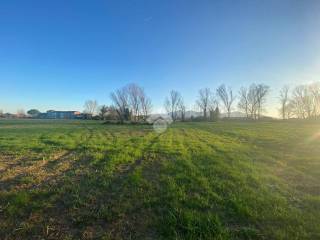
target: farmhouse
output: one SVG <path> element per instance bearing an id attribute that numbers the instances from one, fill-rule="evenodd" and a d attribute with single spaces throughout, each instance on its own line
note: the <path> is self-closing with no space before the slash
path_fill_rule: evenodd
<path id="1" fill-rule="evenodd" d="M 40 118 L 51 119 L 72 119 L 81 118 L 81 113 L 78 111 L 60 111 L 50 110 L 45 113 L 41 113 L 40 116 Z"/>

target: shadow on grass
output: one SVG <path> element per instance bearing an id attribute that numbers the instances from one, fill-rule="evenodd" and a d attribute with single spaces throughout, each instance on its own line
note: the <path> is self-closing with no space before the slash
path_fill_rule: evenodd
<path id="1" fill-rule="evenodd" d="M 131 236 L 140 236 L 147 233 L 151 236 L 155 233 L 146 229 L 141 214 L 145 217 L 148 213 L 140 213 L 136 209 L 141 207 L 137 201 L 128 202 L 128 198 L 134 197 L 135 193 L 129 188 L 133 174 L 146 158 L 142 157 L 132 161 L 125 167 L 117 163 L 113 172 L 104 171 L 110 160 L 110 151 L 106 152 L 101 160 L 93 164 L 93 160 L 87 145 L 93 135 L 91 130 L 89 135 L 83 137 L 76 150 L 67 152 L 58 158 L 48 161 L 40 167 L 46 176 L 35 184 L 32 178 L 28 180 L 28 175 L 21 173 L 10 179 L 0 182 L 0 219 L 6 219 L 0 222 L 0 235 L 10 239 L 25 239 L 48 238 L 62 239 L 69 237 L 87 239 L 105 237 L 119 238 Z M 143 152 L 147 151 L 157 140 L 157 137 L 148 144 Z M 111 153 L 114 156 L 124 151 L 120 148 Z M 61 170 L 58 166 L 67 166 Z M 121 172 L 118 167 L 123 167 Z M 129 203 L 134 205 L 127 205 Z"/>

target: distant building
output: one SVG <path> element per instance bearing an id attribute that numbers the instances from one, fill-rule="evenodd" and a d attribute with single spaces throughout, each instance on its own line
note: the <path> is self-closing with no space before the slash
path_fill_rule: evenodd
<path id="1" fill-rule="evenodd" d="M 1 116 L 4 118 L 9 118 L 10 119 L 18 117 L 14 114 L 8 113 L 6 113 Z"/>
<path id="2" fill-rule="evenodd" d="M 40 118 L 49 119 L 76 119 L 81 118 L 81 113 L 78 111 L 58 111 L 50 110 L 45 113 L 41 113 L 39 116 Z"/>

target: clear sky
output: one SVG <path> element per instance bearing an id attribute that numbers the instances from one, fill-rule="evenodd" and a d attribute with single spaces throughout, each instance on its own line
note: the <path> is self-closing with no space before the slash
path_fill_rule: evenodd
<path id="1" fill-rule="evenodd" d="M 36 108 L 42 111 L 50 109 L 63 110 L 82 110 L 86 99 L 96 99 L 101 104 L 110 104 L 109 95 L 111 91 L 128 83 L 134 82 L 144 87 L 148 95 L 152 97 L 155 111 L 160 111 L 167 93 L 172 89 L 180 90 L 189 108 L 193 107 L 199 88 L 207 87 L 214 89 L 222 83 L 232 86 L 237 92 L 240 86 L 246 86 L 253 82 L 269 84 L 272 90 L 268 103 L 270 115 L 276 114 L 277 95 L 280 87 L 285 84 L 297 84 L 320 80 L 320 0 L 223 0 L 219 1 L 191 0 L 116 0 L 112 1 L 62 0 L 47 1 L 43 0 L 2 0 L 0 6 L 0 109 L 13 112 L 20 108 L 26 109 Z"/>

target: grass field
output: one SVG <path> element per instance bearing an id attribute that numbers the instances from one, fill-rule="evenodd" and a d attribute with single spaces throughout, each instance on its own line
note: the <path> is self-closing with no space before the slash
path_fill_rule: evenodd
<path id="1" fill-rule="evenodd" d="M 105 125 L 98 122 L 83 121 L 5 120 L 0 123 L 0 239 L 291 239 L 320 239 L 320 122 L 257 122 L 181 123 L 171 125 L 167 131 L 159 135 L 149 126 L 135 126 Z"/>

